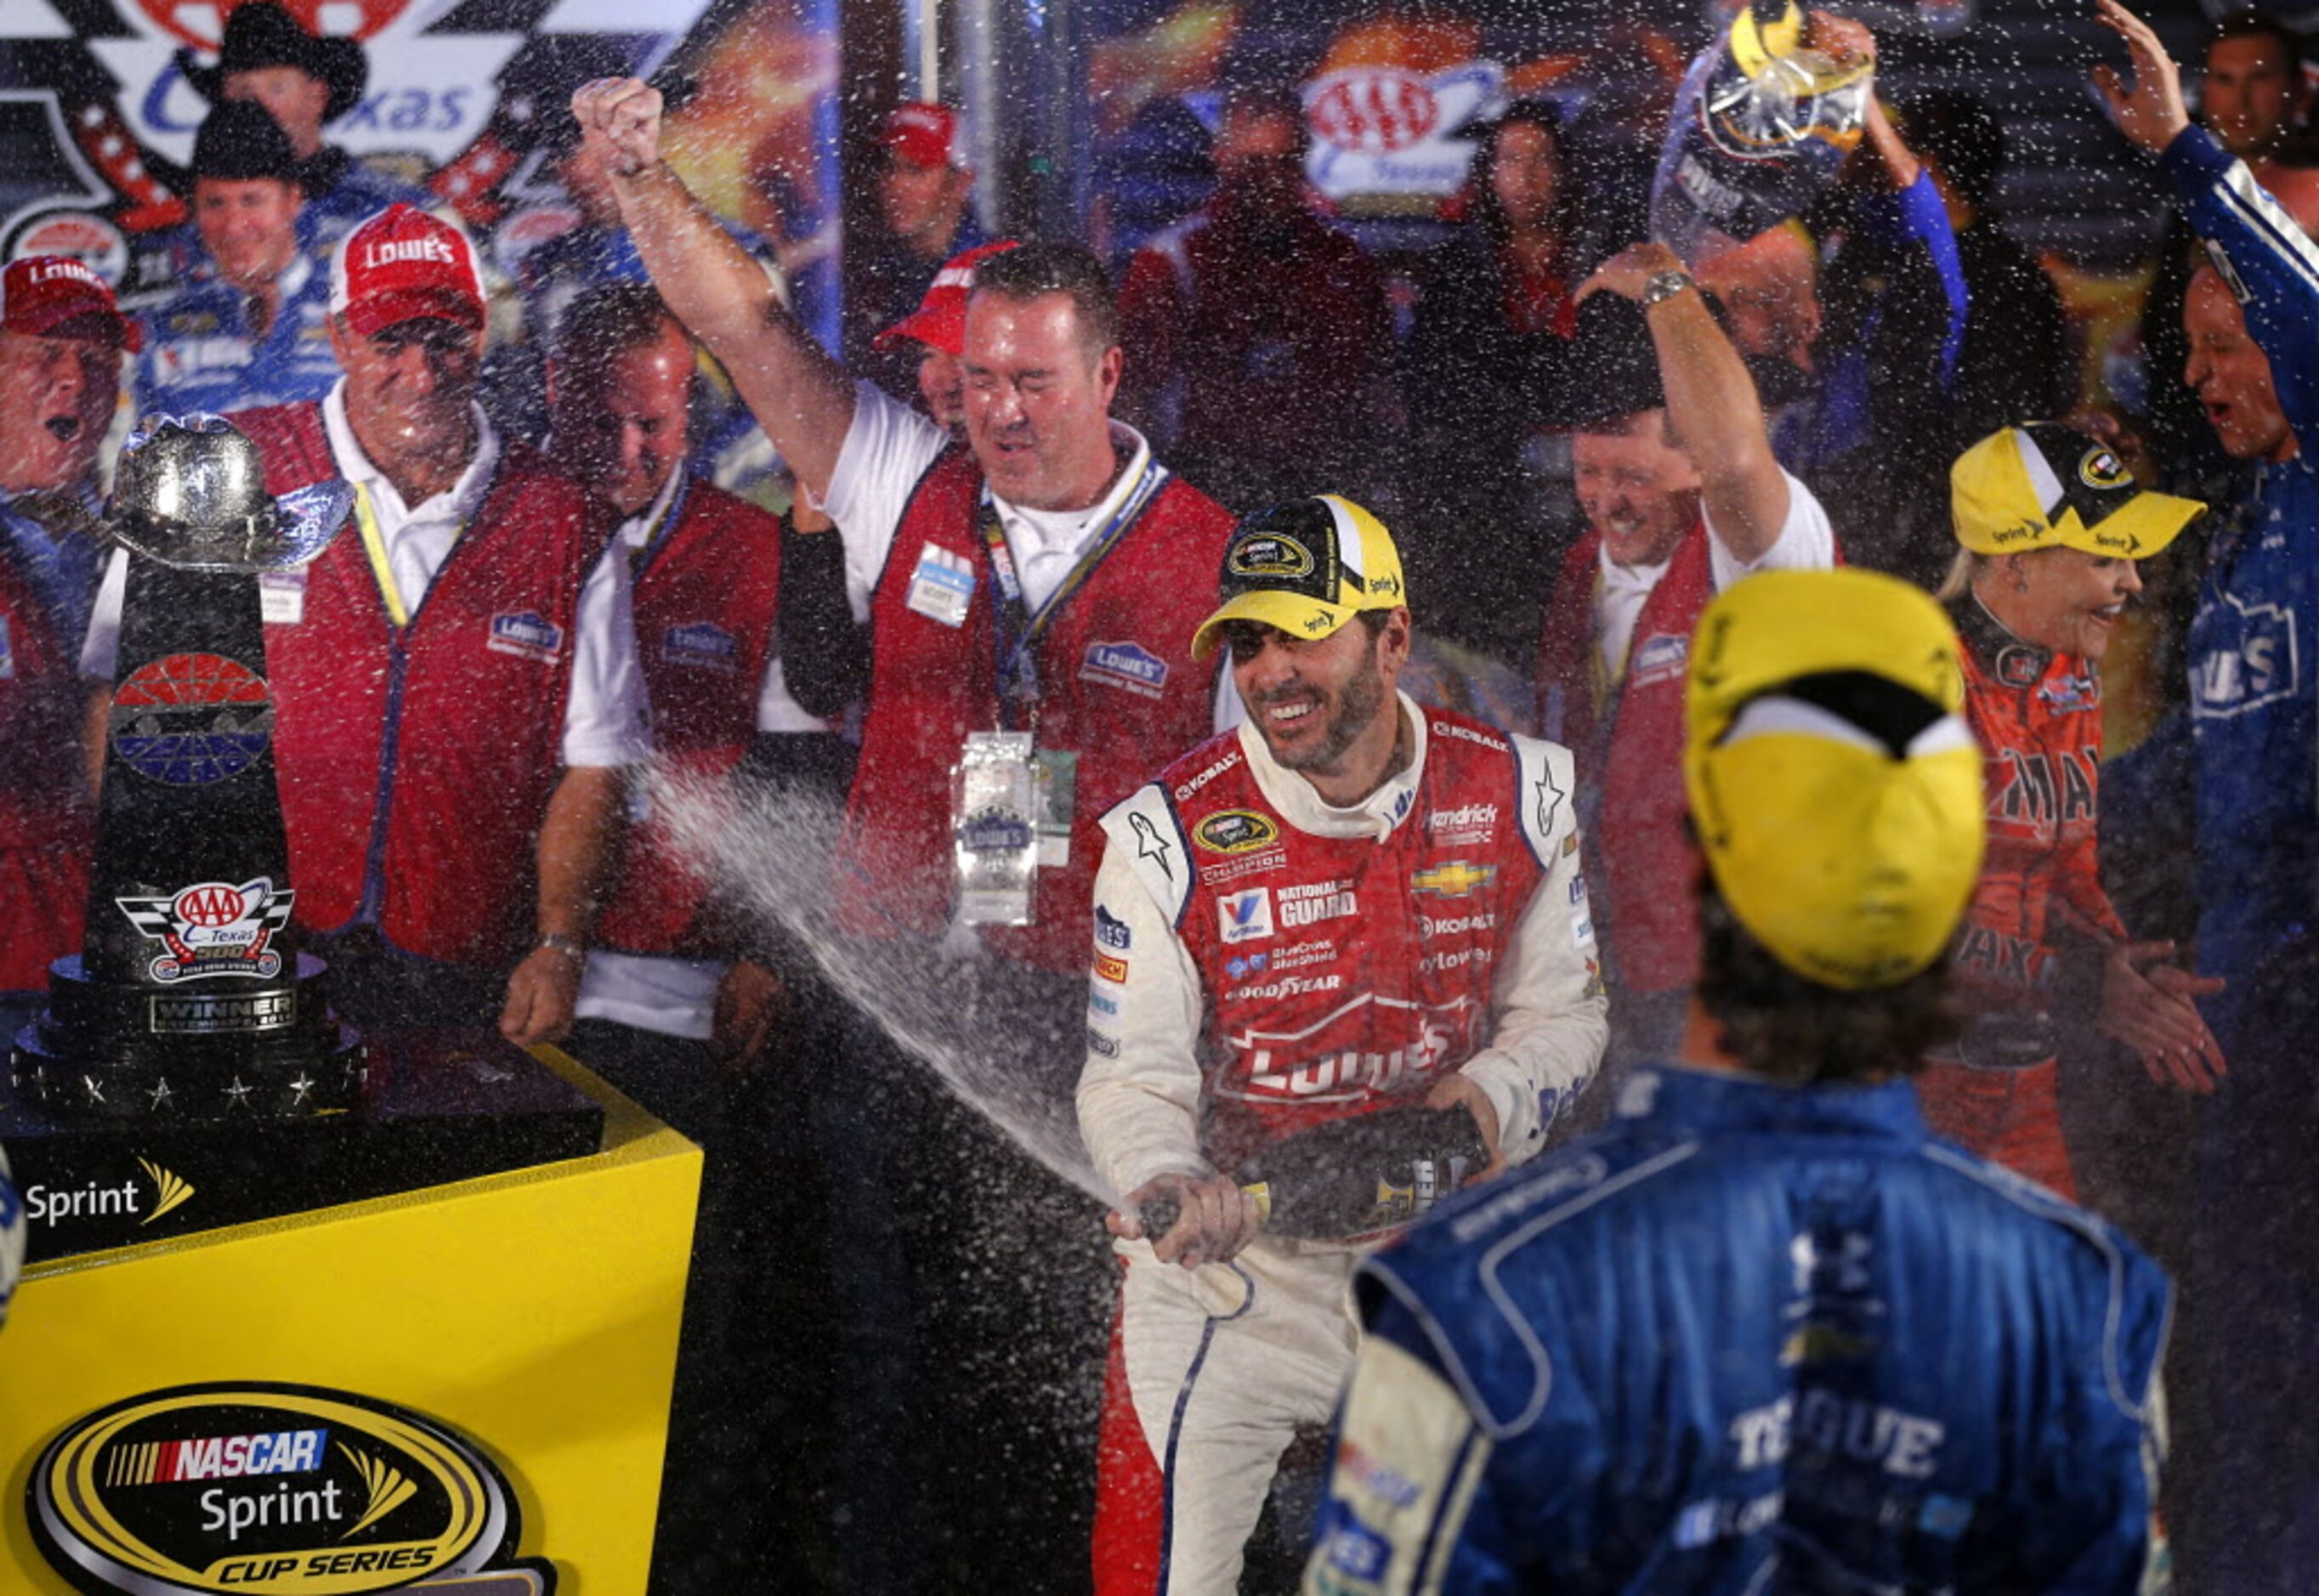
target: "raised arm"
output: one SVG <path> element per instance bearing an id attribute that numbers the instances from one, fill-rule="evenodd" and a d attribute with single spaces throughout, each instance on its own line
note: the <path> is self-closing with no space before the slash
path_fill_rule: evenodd
<path id="1" fill-rule="evenodd" d="M 583 86 L 573 96 L 573 110 L 585 140 L 609 174 L 625 222 L 657 291 L 676 316 L 725 366 L 744 402 L 793 471 L 817 497 L 826 491 L 854 414 L 854 391 L 848 374 L 781 305 L 765 272 L 705 210 L 659 156 L 662 95 L 636 79 L 600 79 Z"/>
<path id="2" fill-rule="evenodd" d="M 2093 77 L 2123 134 L 2142 149 L 2160 157 L 2159 169 L 2173 188 L 2192 227 L 2226 263 L 2224 276 L 2242 308 L 2248 332 L 2268 358 L 2281 409 L 2299 437 L 2308 441 L 2319 428 L 2319 248 L 2255 179 L 2245 163 L 2232 157 L 2206 131 L 2188 123 L 2176 67 L 2150 27 L 2115 0 L 2099 0 L 2099 19 L 2125 40 L 2134 75 L 2129 87 L 2107 67 L 2096 67 Z"/>
<path id="3" fill-rule="evenodd" d="M 1647 307 L 1644 313 L 1655 346 L 1674 441 L 1690 456 L 1701 477 L 1701 495 L 1710 522 L 1730 555 L 1743 564 L 1759 559 L 1776 543 L 1788 514 L 1788 481 L 1773 455 L 1760 399 L 1746 366 L 1695 287 L 1687 287 Z M 1578 290 L 1579 301 L 1604 290 L 1640 303 L 1647 287 L 1665 272 L 1689 275 L 1679 257 L 1665 243 L 1651 241 L 1630 246 L 1602 265 Z"/>

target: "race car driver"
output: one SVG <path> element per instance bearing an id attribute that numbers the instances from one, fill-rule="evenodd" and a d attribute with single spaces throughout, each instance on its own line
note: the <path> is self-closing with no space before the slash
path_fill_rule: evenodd
<path id="1" fill-rule="evenodd" d="M 1948 1027 L 1944 954 L 1973 888 L 1982 848 L 1981 758 L 1965 719 L 1955 635 L 1930 598 L 1892 578 L 1858 572 L 1763 573 L 1736 584 L 1705 609 L 1687 682 L 1685 784 L 1708 869 L 1700 894 L 1702 957 L 1679 1062 L 1646 1068 L 1624 1082 L 1613 1126 L 1438 1209 L 1397 1248 L 1366 1263 L 1358 1287 L 1368 1332 L 1344 1404 L 1331 1482 L 1304 1583 L 1307 1592 L 1910 1591 L 2135 1591 L 2151 1564 L 2162 1408 L 2157 1383 L 2171 1303 L 2165 1276 L 2116 1231 L 2035 1186 L 1927 1134 L 1907 1077 Z"/>
<path id="2" fill-rule="evenodd" d="M 1250 721 L 1180 758 L 1103 818 L 1107 844 L 1096 879 L 1087 1059 L 1077 1096 L 1081 1130 L 1096 1171 L 1123 1195 L 1107 1222 L 1123 1268 L 1099 1457 L 1094 1574 L 1099 1594 L 1232 1592 L 1277 1462 L 1299 1425 L 1325 1423 L 1358 1340 L 1346 1284 L 1368 1237 L 1322 1242 L 1276 1239 L 1232 1175 L 1254 1154 L 1313 1126 L 1415 1103 L 1469 1110 L 1494 1168 L 1528 1159 L 1599 1064 L 1608 1029 L 1578 852 L 1569 752 L 1416 704 L 1395 689 L 1412 639 L 1400 559 L 1385 527 L 1359 505 L 1329 495 L 1270 507 L 1239 522 L 1223 561 L 1223 603 L 1196 630 L 1195 656 L 1225 646 Z M 1182 1205 L 1166 1234 L 1145 1236 L 1138 1209 L 1162 1195 Z"/>
<path id="3" fill-rule="evenodd" d="M 2170 942 L 2134 943 L 2101 884 L 2097 852 L 2103 732 L 2100 665 L 2118 616 L 2141 588 L 2136 562 L 2160 554 L 2204 508 L 2197 501 L 2140 490 L 2118 458 L 2098 439 L 2049 422 L 1993 432 L 1959 457 L 1951 470 L 1951 511 L 1961 554 L 1943 592 L 1963 644 L 1967 715 L 1984 753 L 1989 850 L 1954 959 L 1955 987 L 1972 1015 L 1962 1036 L 1936 1053 L 1917 1084 L 1932 1128 L 2074 1200 L 2077 1193 L 2060 1109 L 2058 1054 L 2073 1021 L 2134 1047 L 2154 1079 L 2207 1093 L 2227 1067 L 2193 1000 L 2224 988 L 2167 962 Z"/>

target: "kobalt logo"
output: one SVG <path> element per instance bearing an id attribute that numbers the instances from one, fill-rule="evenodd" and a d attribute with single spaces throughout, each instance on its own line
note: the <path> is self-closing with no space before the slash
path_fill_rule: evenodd
<path id="1" fill-rule="evenodd" d="M 1492 930 L 1496 924 L 1495 914 L 1479 914 L 1469 915 L 1437 919 L 1420 915 L 1419 922 L 1421 934 L 1427 937 L 1442 936 Z"/>
<path id="2" fill-rule="evenodd" d="M 1215 779 L 1241 763 L 1241 756 L 1237 748 L 1174 789 L 1174 797 L 1180 802 L 1187 800 Z"/>
<path id="3" fill-rule="evenodd" d="M 476 1446 L 437 1420 L 350 1393 L 256 1382 L 176 1387 L 128 1399 L 78 1420 L 50 1444 L 33 1468 L 27 1501 L 35 1540 L 52 1566 L 86 1591 L 256 1591 L 284 1596 L 351 1596 L 520 1566 L 553 1591 L 552 1566 L 512 1560 L 520 1537 L 517 1505 L 506 1483 Z"/>

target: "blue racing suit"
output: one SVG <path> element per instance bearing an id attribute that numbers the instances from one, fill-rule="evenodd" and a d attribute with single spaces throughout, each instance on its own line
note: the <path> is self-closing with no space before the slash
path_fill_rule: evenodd
<path id="1" fill-rule="evenodd" d="M 1656 1067 L 1627 1082 L 1611 1127 L 1458 1197 L 1363 1268 L 1358 1285 L 1367 1334 L 1345 1402 L 1306 1591 L 1808 1592 L 2134 1592 L 2156 1560 L 2155 1478 L 2163 1426 L 2156 1377 L 2170 1321 L 2170 1290 L 2160 1269 L 2100 1220 L 1927 1132 L 1908 1084 L 1800 1089 L 1729 1074 Z"/>
<path id="2" fill-rule="evenodd" d="M 145 343 L 134 370 L 133 388 L 141 413 L 217 413 L 322 399 L 340 375 L 329 339 L 329 268 L 311 255 L 300 251 L 279 279 L 282 300 L 265 336 L 254 337 L 248 293 L 220 277 L 213 265 L 204 260 L 182 288 L 140 312 Z"/>
<path id="3" fill-rule="evenodd" d="M 2233 990 L 2206 1007 L 2227 1052 L 2245 1025 L 2268 1026 L 2277 1016 L 2245 1011 L 2256 971 L 2282 944 L 2306 940 L 2319 899 L 2319 699 L 2301 658 L 2319 645 L 2319 250 L 2208 133 L 2193 126 L 2173 140 L 2160 162 L 2192 225 L 2240 297 L 2249 333 L 2269 359 L 2279 402 L 2298 446 L 2293 459 L 2263 464 L 2251 498 L 2227 518 L 2214 542 L 2188 645 L 2195 746 L 2199 961 L 2203 969 L 2232 979 Z"/>
<path id="4" fill-rule="evenodd" d="M 2193 1257 L 2200 1423 L 2185 1429 L 2183 1564 L 2187 1583 L 2228 1592 L 2302 1590 L 2319 1564 L 2319 1452 L 2308 1431 L 2319 1389 L 2311 1348 L 2319 1333 L 2319 1252 L 2309 1240 L 2314 1136 L 2319 1136 L 2319 1071 L 2310 1040 L 2319 1018 L 2319 249 L 2211 135 L 2193 126 L 2174 139 L 2159 163 L 2210 257 L 2241 303 L 2248 333 L 2265 356 L 2296 449 L 2290 459 L 2261 463 L 2250 494 L 2219 511 L 2188 640 L 2198 969 L 2229 985 L 2200 1004 L 2231 1066 L 2203 1117 Z"/>
<path id="5" fill-rule="evenodd" d="M 0 1154 L 0 1322 L 5 1322 L 23 1264 L 26 1242 L 25 1215 L 19 1195 L 12 1181 L 5 1154 Z"/>

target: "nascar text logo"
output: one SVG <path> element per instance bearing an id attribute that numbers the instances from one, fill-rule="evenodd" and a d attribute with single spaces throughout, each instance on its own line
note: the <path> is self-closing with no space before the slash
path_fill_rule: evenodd
<path id="1" fill-rule="evenodd" d="M 34 1539 L 52 1566 L 82 1591 L 259 1592 L 280 1596 L 354 1596 L 506 1567 L 519 1541 L 519 1513 L 508 1483 L 477 1446 L 436 1420 L 353 1393 L 262 1382 L 182 1385 L 132 1397 L 79 1419 L 51 1441 L 34 1465 L 26 1500 Z M 546 1579 L 537 1589 L 552 1590 L 553 1570 L 529 1565 Z"/>

